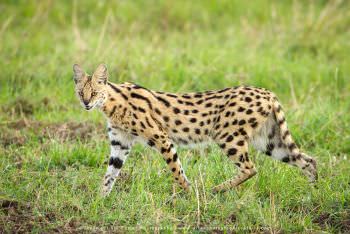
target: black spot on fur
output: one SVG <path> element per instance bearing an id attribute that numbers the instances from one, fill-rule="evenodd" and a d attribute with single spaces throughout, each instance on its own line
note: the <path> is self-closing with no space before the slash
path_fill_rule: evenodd
<path id="1" fill-rule="evenodd" d="M 156 145 L 155 144 L 153 140 L 149 140 L 148 143 L 148 145 L 152 147 L 152 146 Z"/>
<path id="2" fill-rule="evenodd" d="M 221 139 L 225 138 L 229 133 L 227 132 L 223 134 L 220 138 Z"/>
<path id="3" fill-rule="evenodd" d="M 238 108 L 238 112 L 242 112 L 246 110 L 244 109 L 246 108 L 240 107 Z"/>
<path id="4" fill-rule="evenodd" d="M 281 125 L 285 122 L 285 118 L 283 117 L 282 119 L 278 121 L 278 124 Z"/>
<path id="5" fill-rule="evenodd" d="M 241 156 L 240 154 L 239 161 L 243 163 L 245 160 L 243 154 Z"/>
<path id="6" fill-rule="evenodd" d="M 230 148 L 228 151 L 228 155 L 231 156 L 235 155 L 237 153 L 237 149 L 235 148 Z"/>
<path id="7" fill-rule="evenodd" d="M 178 125 L 182 124 L 182 121 L 178 120 L 175 120 L 175 124 Z"/>
<path id="8" fill-rule="evenodd" d="M 163 120 L 166 122 L 170 121 L 169 120 L 169 117 L 167 116 L 163 116 Z"/>
<path id="9" fill-rule="evenodd" d="M 176 152 L 173 156 L 173 162 L 176 162 L 178 158 L 178 156 Z"/>
<path id="10" fill-rule="evenodd" d="M 157 108 L 155 108 L 155 112 L 159 115 L 161 115 L 161 113 L 159 109 Z"/>
<path id="11" fill-rule="evenodd" d="M 233 136 L 231 135 L 230 135 L 226 138 L 226 142 L 231 142 L 233 140 Z"/>
<path id="12" fill-rule="evenodd" d="M 256 122 L 252 123 L 251 126 L 252 128 L 256 128 L 258 125 L 258 123 Z"/>
<path id="13" fill-rule="evenodd" d="M 243 125 L 247 122 L 245 120 L 241 120 L 238 122 L 239 125 Z"/>
<path id="14" fill-rule="evenodd" d="M 202 99 L 200 100 L 199 100 L 195 103 L 199 105 L 203 103 L 205 101 Z"/>
<path id="15" fill-rule="evenodd" d="M 250 109 L 249 108 L 246 112 L 247 115 L 249 115 L 253 113 L 254 112 Z"/>
<path id="16" fill-rule="evenodd" d="M 247 133 L 243 128 L 241 128 L 237 131 L 241 132 L 239 133 L 244 136 L 248 134 Z"/>
<path id="17" fill-rule="evenodd" d="M 180 109 L 176 107 L 174 107 L 173 110 L 175 114 L 176 114 L 180 113 Z"/>
<path id="18" fill-rule="evenodd" d="M 122 160 L 119 158 L 115 158 L 111 157 L 109 161 L 109 165 L 113 165 L 114 168 L 120 169 L 123 165 L 123 160 Z"/>

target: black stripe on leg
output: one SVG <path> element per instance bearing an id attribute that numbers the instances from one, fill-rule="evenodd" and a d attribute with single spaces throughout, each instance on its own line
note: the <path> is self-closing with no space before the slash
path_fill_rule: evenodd
<path id="1" fill-rule="evenodd" d="M 268 145 L 267 143 L 266 149 L 267 149 L 265 153 L 266 155 L 271 156 L 272 152 L 274 148 L 275 147 L 273 143 L 269 143 Z"/>
<path id="2" fill-rule="evenodd" d="M 112 140 L 111 143 L 111 145 L 115 146 L 120 145 L 122 144 L 118 141 L 114 140 Z"/>
<path id="3" fill-rule="evenodd" d="M 114 178 L 109 178 L 104 185 L 107 186 L 114 181 Z"/>
<path id="4" fill-rule="evenodd" d="M 290 160 L 289 156 L 285 156 L 287 157 L 282 158 L 282 162 L 283 162 L 287 163 L 291 161 Z"/>
<path id="5" fill-rule="evenodd" d="M 123 150 L 127 150 L 130 148 L 126 145 L 122 145 L 121 142 L 120 142 L 116 140 L 112 140 L 111 143 L 112 146 L 120 146 L 120 149 Z"/>
<path id="6" fill-rule="evenodd" d="M 297 147 L 295 143 L 292 143 L 288 145 L 288 149 L 292 151 L 297 148 Z"/>
<path id="7" fill-rule="evenodd" d="M 115 158 L 111 157 L 109 163 L 109 165 L 113 165 L 114 168 L 120 169 L 123 165 L 123 160 L 122 160 L 119 158 Z"/>
<path id="8" fill-rule="evenodd" d="M 286 130 L 283 135 L 282 138 L 284 141 L 286 138 L 290 133 L 288 130 Z"/>

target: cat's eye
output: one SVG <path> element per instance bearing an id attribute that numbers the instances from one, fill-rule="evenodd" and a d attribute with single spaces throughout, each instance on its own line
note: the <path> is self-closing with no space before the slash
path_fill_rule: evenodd
<path id="1" fill-rule="evenodd" d="M 97 92 L 92 92 L 91 96 L 96 96 L 97 94 Z"/>
<path id="2" fill-rule="evenodd" d="M 78 94 L 81 96 L 83 96 L 83 92 L 81 90 Z"/>

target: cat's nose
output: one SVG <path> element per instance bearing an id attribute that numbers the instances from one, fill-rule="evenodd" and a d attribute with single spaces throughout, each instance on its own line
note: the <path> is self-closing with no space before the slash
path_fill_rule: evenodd
<path id="1" fill-rule="evenodd" d="M 83 100 L 84 105 L 87 106 L 88 106 L 89 102 L 87 100 Z"/>

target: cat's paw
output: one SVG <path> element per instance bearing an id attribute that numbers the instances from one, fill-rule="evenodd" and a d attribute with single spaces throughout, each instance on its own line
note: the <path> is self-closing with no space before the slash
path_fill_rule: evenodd
<path id="1" fill-rule="evenodd" d="M 108 197 L 113 187 L 114 181 L 110 176 L 106 175 L 104 178 L 101 189 L 101 196 L 104 197 Z"/>
<path id="2" fill-rule="evenodd" d="M 111 191 L 111 187 L 107 186 L 103 186 L 101 190 L 101 196 L 104 198 L 108 197 Z"/>

